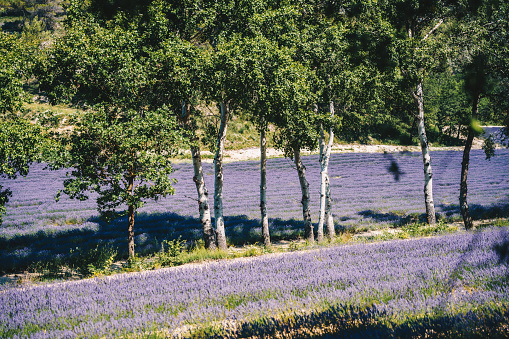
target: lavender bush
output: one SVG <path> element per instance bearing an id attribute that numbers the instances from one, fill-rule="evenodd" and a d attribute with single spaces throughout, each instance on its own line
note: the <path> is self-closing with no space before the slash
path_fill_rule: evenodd
<path id="1" fill-rule="evenodd" d="M 5 289 L 0 294 L 0 338 L 17 338 L 116 337 L 122 335 L 141 334 L 153 331 L 162 337 L 186 326 L 191 332 L 198 333 L 205 328 L 222 327 L 226 324 L 242 324 L 230 328 L 231 335 L 254 328 L 253 324 L 274 324 L 274 319 L 286 319 L 291 323 L 298 319 L 312 319 L 306 326 L 317 326 L 328 321 L 311 316 L 327 310 L 332 320 L 353 311 L 361 319 L 397 325 L 416 318 L 415 325 L 424 326 L 421 320 L 426 319 L 439 330 L 443 321 L 467 319 L 493 319 L 492 314 L 507 314 L 509 303 L 509 265 L 499 257 L 494 249 L 502 242 L 509 242 L 509 230 L 504 228 L 475 233 L 465 233 L 439 237 L 344 246 L 306 252 L 299 252 L 194 266 L 188 266 L 55 284 Z"/>
<path id="2" fill-rule="evenodd" d="M 32 166 L 29 177 L 15 180 L 0 179 L 0 184 L 11 189 L 13 193 L 3 224 L 0 228 L 0 271 L 27 267 L 31 262 L 66 255 L 74 248 L 93 248 L 101 244 L 125 249 L 125 219 L 120 219 L 109 225 L 99 221 L 94 198 L 83 202 L 62 197 L 57 204 L 53 198 L 65 179 L 65 170 L 52 172 L 45 170 L 41 164 Z M 402 152 L 393 154 L 365 153 L 332 154 L 329 169 L 334 200 L 333 211 L 337 229 L 378 227 L 402 223 L 419 217 L 424 213 L 422 161 L 419 153 Z M 201 236 L 192 166 L 188 163 L 175 164 L 176 195 L 154 202 L 149 201 L 137 216 L 135 228 L 137 252 L 141 254 L 158 250 L 162 241 L 181 237 L 187 240 L 197 239 Z M 233 242 L 260 239 L 259 220 L 259 164 L 256 160 L 225 164 L 224 205 L 228 238 Z M 497 150 L 497 155 L 488 162 L 480 149 L 472 151 L 469 175 L 469 202 L 474 219 L 509 215 L 509 149 Z M 272 235 L 275 239 L 296 234 L 302 227 L 301 221 L 300 191 L 297 174 L 290 160 L 281 158 L 268 160 L 268 210 Z M 461 158 L 462 153 L 457 151 L 436 151 L 431 154 L 433 160 L 435 205 L 440 218 L 459 218 L 458 204 Z M 311 190 L 312 219 L 317 222 L 319 206 L 319 169 L 317 155 L 303 157 Z M 205 177 L 209 190 L 213 190 L 213 164 L 204 163 Z"/>

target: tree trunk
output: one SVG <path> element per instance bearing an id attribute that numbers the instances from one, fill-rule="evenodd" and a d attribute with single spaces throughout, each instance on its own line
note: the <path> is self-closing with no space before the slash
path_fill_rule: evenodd
<path id="1" fill-rule="evenodd" d="M 426 212 L 428 224 L 435 225 L 436 223 L 435 209 L 433 200 L 432 185 L 432 174 L 431 161 L 429 147 L 426 135 L 424 121 L 424 110 L 423 99 L 422 80 L 417 85 L 417 90 L 414 97 L 418 107 L 418 131 L 424 166 L 424 175 L 425 179 L 424 190 Z"/>
<path id="2" fill-rule="evenodd" d="M 325 153 L 326 152 L 325 145 L 325 139 L 323 127 L 323 123 L 320 126 L 319 151 L 320 156 L 319 160 L 320 166 L 320 203 L 319 218 L 317 230 L 317 241 L 319 242 L 323 241 L 324 235 L 323 229 L 325 216 L 326 194 L 326 179 L 327 175 L 326 170 L 324 167 Z"/>
<path id="3" fill-rule="evenodd" d="M 465 227 L 468 230 L 473 228 L 473 222 L 469 210 L 467 199 L 467 176 L 468 172 L 469 162 L 470 153 L 474 136 L 474 131 L 472 127 L 473 126 L 469 126 L 467 139 L 465 145 L 463 155 L 462 167 L 461 172 L 460 195 L 459 201 L 460 203 L 460 209 L 463 219 Z M 479 93 L 474 98 L 472 106 L 472 117 L 473 119 L 477 117 L 478 106 L 479 102 Z"/>
<path id="4" fill-rule="evenodd" d="M 211 216 L 208 199 L 208 191 L 205 184 L 201 159 L 201 155 L 199 146 L 191 146 L 191 152 L 193 161 L 194 173 L 193 180 L 195 183 L 198 195 L 199 214 L 200 222 L 202 226 L 204 242 L 205 242 L 205 248 L 210 249 L 216 249 L 215 236 L 211 221 Z"/>
<path id="5" fill-rule="evenodd" d="M 327 189 L 329 192 L 329 200 L 330 198 L 330 185 L 328 174 L 328 167 L 333 141 L 334 136 L 332 127 L 330 128 L 329 133 L 329 138 L 327 147 L 325 147 L 325 138 L 324 134 L 323 125 L 320 125 L 320 141 L 319 139 L 320 156 L 319 162 L 320 162 L 321 177 L 320 196 L 320 209 L 318 226 L 317 231 L 317 241 L 319 242 L 323 241 L 324 235 L 323 226 L 326 221 L 331 222 L 326 219 L 332 217 L 329 213 L 326 218 L 327 202 L 329 202 L 329 209 L 330 207 L 330 201 L 331 200 L 327 201 Z M 334 116 L 334 110 L 333 101 L 329 104 L 331 116 Z"/>
<path id="6" fill-rule="evenodd" d="M 303 214 L 305 233 L 305 239 L 310 242 L 314 242 L 313 226 L 311 221 L 310 206 L 309 182 L 306 180 L 305 171 L 305 166 L 303 165 L 300 153 L 300 148 L 297 144 L 294 148 L 294 161 L 298 172 L 299 178 L 302 194 L 302 199 L 301 201 L 303 210 Z"/>
<path id="7" fill-rule="evenodd" d="M 326 199 L 325 216 L 327 233 L 329 240 L 332 240 L 335 236 L 335 229 L 334 222 L 332 214 L 332 201 L 329 177 L 327 175 L 326 182 Z"/>
<path id="8" fill-rule="evenodd" d="M 262 234 L 265 246 L 271 246 L 270 237 L 268 221 L 267 208 L 266 203 L 267 199 L 266 195 L 267 191 L 267 171 L 266 138 L 266 132 L 267 124 L 263 119 L 261 126 L 260 141 L 260 150 L 261 154 L 260 161 L 261 174 L 260 187 L 260 208 L 261 214 Z"/>
<path id="9" fill-rule="evenodd" d="M 134 239 L 134 221 L 135 223 L 134 216 L 134 207 L 132 204 L 128 204 L 128 235 L 127 239 L 128 243 L 128 255 L 129 259 L 133 259 L 135 255 L 135 251 L 134 246 L 135 248 Z M 129 177 L 128 180 L 128 188 L 127 188 L 129 195 L 133 196 L 134 184 L 134 177 Z"/>
<path id="10" fill-rule="evenodd" d="M 221 118 L 220 126 L 217 139 L 216 152 L 214 160 L 215 168 L 215 184 L 214 201 L 215 223 L 217 242 L 217 246 L 221 249 L 227 249 L 223 211 L 223 158 L 224 146 L 226 138 L 227 126 L 229 116 L 228 103 L 220 102 Z"/>
<path id="11" fill-rule="evenodd" d="M 331 153 L 334 137 L 334 133 L 332 125 L 329 130 L 329 141 L 327 161 L 327 167 L 326 184 L 325 182 L 326 188 L 326 197 L 325 214 L 325 218 L 327 233 L 330 240 L 334 238 L 335 234 L 334 223 L 332 213 L 332 200 L 330 183 L 330 179 L 328 175 L 328 162 L 330 158 L 330 151 Z M 334 107 L 334 103 L 332 100 L 330 103 L 330 109 L 331 117 L 333 117 L 335 113 Z"/>

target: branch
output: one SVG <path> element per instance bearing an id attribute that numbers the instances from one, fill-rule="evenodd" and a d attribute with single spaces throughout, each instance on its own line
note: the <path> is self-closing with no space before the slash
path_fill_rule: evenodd
<path id="1" fill-rule="evenodd" d="M 185 195 L 183 196 L 194 201 L 199 202 L 199 200 L 195 198 L 190 197 L 190 196 Z"/>
<path id="2" fill-rule="evenodd" d="M 424 40 L 426 40 L 435 30 L 439 28 L 439 26 L 443 23 L 443 19 L 440 19 L 438 23 L 427 33 L 423 39 Z"/>

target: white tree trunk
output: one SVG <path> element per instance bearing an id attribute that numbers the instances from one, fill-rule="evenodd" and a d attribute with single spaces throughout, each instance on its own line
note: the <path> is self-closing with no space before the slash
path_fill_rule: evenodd
<path id="1" fill-rule="evenodd" d="M 135 215 L 134 205 L 128 203 L 128 238 L 127 236 L 128 244 L 128 255 L 129 259 L 134 259 L 135 255 L 134 231 Z M 128 176 L 128 185 L 127 190 L 129 195 L 132 197 L 134 193 L 134 176 Z"/>
<path id="2" fill-rule="evenodd" d="M 324 170 L 325 144 L 325 137 L 323 127 L 323 125 L 320 126 L 319 151 L 320 156 L 319 160 L 320 166 L 320 201 L 319 218 L 317 230 L 317 241 L 319 242 L 323 241 L 324 235 L 323 229 L 325 216 L 326 194 L 326 178 L 327 174 Z"/>
<path id="3" fill-rule="evenodd" d="M 298 173 L 301 189 L 302 195 L 302 199 L 301 201 L 303 210 L 303 214 L 305 233 L 305 239 L 310 242 L 314 242 L 314 237 L 313 226 L 311 221 L 310 206 L 310 201 L 309 184 L 306 179 L 305 172 L 305 167 L 302 162 L 299 146 L 295 145 L 293 150 L 294 152 L 294 160 Z"/>
<path id="4" fill-rule="evenodd" d="M 205 184 L 201 159 L 201 155 L 199 146 L 191 146 L 191 152 L 193 161 L 194 175 L 193 180 L 195 183 L 198 195 L 199 212 L 200 222 L 202 226 L 205 248 L 210 249 L 216 249 L 215 236 L 211 221 L 211 216 L 208 199 L 208 191 Z"/>
<path id="5" fill-rule="evenodd" d="M 327 175 L 326 184 L 326 206 L 325 211 L 326 227 L 329 240 L 332 240 L 335 236 L 335 229 L 334 222 L 332 214 L 332 201 L 330 185 L 329 177 Z"/>
<path id="6" fill-rule="evenodd" d="M 330 198 L 330 186 L 328 174 L 328 167 L 333 141 L 334 134 L 333 133 L 333 128 L 331 127 L 329 131 L 329 138 L 328 143 L 326 148 L 325 145 L 325 138 L 324 133 L 323 126 L 322 124 L 320 131 L 320 141 L 319 139 L 320 157 L 319 161 L 320 163 L 321 176 L 320 197 L 320 209 L 318 226 L 317 231 L 317 241 L 319 242 L 323 241 L 324 237 L 323 227 L 326 220 L 327 198 L 327 188 L 329 191 L 329 200 Z M 333 101 L 329 104 L 331 116 L 334 116 L 334 110 Z M 333 217 L 330 213 L 327 215 L 327 219 Z M 329 201 L 329 210 L 330 208 L 330 199 Z M 331 225 L 327 225 L 328 227 Z"/>
<path id="7" fill-rule="evenodd" d="M 414 97 L 418 107 L 418 131 L 424 166 L 424 178 L 425 176 L 424 193 L 426 210 L 427 220 L 430 225 L 436 224 L 435 209 L 433 200 L 432 183 L 432 173 L 430 152 L 425 130 L 424 117 L 423 92 L 421 80 L 417 85 L 417 90 Z"/>
<path id="8" fill-rule="evenodd" d="M 228 105 L 224 102 L 220 102 L 221 119 L 220 126 L 217 138 L 216 148 L 216 152 L 214 160 L 215 170 L 215 182 L 214 203 L 215 225 L 217 240 L 217 246 L 221 249 L 227 249 L 223 211 L 223 160 L 224 146 L 226 138 L 227 126 L 229 115 Z"/>
<path id="9" fill-rule="evenodd" d="M 260 136 L 260 150 L 261 154 L 260 161 L 261 174 L 260 187 L 260 208 L 261 214 L 262 234 L 264 241 L 264 246 L 270 246 L 270 235 L 268 222 L 267 207 L 267 199 L 266 195 L 267 191 L 267 157 L 266 153 L 267 149 L 266 142 L 266 122 L 262 120 L 262 124 Z"/>

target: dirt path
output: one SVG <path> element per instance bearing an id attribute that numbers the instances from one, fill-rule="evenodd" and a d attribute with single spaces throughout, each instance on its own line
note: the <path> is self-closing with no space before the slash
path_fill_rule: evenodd
<path id="1" fill-rule="evenodd" d="M 349 144 L 335 144 L 332 149 L 332 153 L 377 153 L 416 152 L 420 152 L 421 150 L 420 146 L 406 146 L 384 145 Z M 232 150 L 225 150 L 225 162 L 231 162 L 249 160 L 256 160 L 260 158 L 260 152 L 259 148 L 248 148 L 250 149 Z M 267 154 L 269 158 L 281 157 L 285 156 L 282 151 L 271 148 L 267 148 Z M 449 150 L 454 151 L 462 151 L 463 147 L 459 146 L 449 147 L 434 147 L 430 147 L 431 151 Z M 481 149 L 483 141 L 479 139 L 475 139 L 473 144 L 472 149 Z M 302 153 L 306 155 L 313 154 L 318 154 L 318 151 L 310 152 L 303 151 Z M 211 162 L 212 162 L 212 159 L 206 159 Z M 203 152 L 204 154 L 209 152 Z"/>

